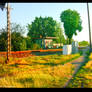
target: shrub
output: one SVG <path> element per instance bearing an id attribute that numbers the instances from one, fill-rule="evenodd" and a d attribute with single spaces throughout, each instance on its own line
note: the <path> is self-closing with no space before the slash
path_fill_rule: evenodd
<path id="1" fill-rule="evenodd" d="M 24 37 L 21 37 L 23 36 L 19 33 L 13 32 L 11 36 L 12 36 L 11 42 L 12 48 L 11 47 L 12 51 L 19 51 L 26 50 L 26 40 L 25 42 Z"/>
<path id="2" fill-rule="evenodd" d="M 83 51 L 79 51 L 80 55 L 83 55 Z"/>
<path id="3" fill-rule="evenodd" d="M 79 46 L 88 46 L 89 45 L 88 41 L 81 41 L 80 43 L 79 41 Z"/>
<path id="4" fill-rule="evenodd" d="M 39 50 L 41 48 L 40 45 L 36 44 L 33 44 L 31 48 L 33 50 Z"/>

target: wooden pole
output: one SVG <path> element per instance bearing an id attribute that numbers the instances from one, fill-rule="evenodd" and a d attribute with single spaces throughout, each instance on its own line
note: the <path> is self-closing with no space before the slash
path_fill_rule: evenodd
<path id="1" fill-rule="evenodd" d="M 7 42 L 7 59 L 6 63 L 8 63 L 10 54 L 11 52 L 11 37 L 10 24 L 10 7 L 8 2 L 7 5 L 7 37 L 8 35 Z"/>
<path id="2" fill-rule="evenodd" d="M 89 10 L 89 6 L 87 1 L 87 8 L 88 16 L 88 20 L 89 32 L 89 37 L 90 47 L 89 51 L 91 52 L 92 51 L 91 48 L 92 48 L 91 45 L 91 32 L 90 21 Z"/>

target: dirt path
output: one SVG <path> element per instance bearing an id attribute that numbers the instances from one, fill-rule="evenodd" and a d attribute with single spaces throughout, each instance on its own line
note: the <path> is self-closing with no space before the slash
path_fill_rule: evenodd
<path id="1" fill-rule="evenodd" d="M 75 65 L 75 69 L 73 75 L 72 74 L 71 79 L 70 77 L 68 81 L 64 86 L 65 89 L 69 83 L 74 76 L 78 71 L 82 65 L 85 61 L 86 51 L 88 51 L 89 48 L 88 47 L 85 49 L 83 49 L 83 56 L 80 57 L 70 62 L 71 64 Z"/>
<path id="2" fill-rule="evenodd" d="M 69 79 L 67 83 L 65 84 L 63 88 L 66 88 L 68 84 L 69 84 L 71 80 L 78 71 L 83 63 L 85 62 L 85 57 L 83 56 L 79 57 L 78 59 L 74 60 L 71 62 L 70 63 L 74 65 L 75 65 L 75 69 L 73 74 Z"/>

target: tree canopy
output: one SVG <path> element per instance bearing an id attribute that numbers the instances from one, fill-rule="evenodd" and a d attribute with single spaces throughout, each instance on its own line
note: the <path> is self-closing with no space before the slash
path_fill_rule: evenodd
<path id="1" fill-rule="evenodd" d="M 18 24 L 14 23 L 12 23 L 11 26 L 11 50 L 14 51 L 26 50 L 26 41 L 25 41 L 23 36 L 24 30 L 24 28 Z M 6 27 L 0 30 L 0 51 L 6 51 L 7 49 L 7 28 Z"/>
<path id="2" fill-rule="evenodd" d="M 88 41 L 80 41 L 79 44 L 79 46 L 88 46 L 89 45 Z"/>
<path id="3" fill-rule="evenodd" d="M 38 39 L 41 35 L 43 39 L 43 37 L 48 37 L 46 36 L 51 37 L 49 36 L 54 37 L 55 37 L 56 25 L 56 21 L 52 19 L 54 18 L 50 17 L 44 17 L 46 18 L 38 17 L 40 18 L 36 17 L 34 21 L 33 20 L 32 24 L 28 24 L 28 26 L 27 26 L 29 33 L 28 31 L 28 36 L 35 38 L 33 37 L 38 37 Z"/>
<path id="4" fill-rule="evenodd" d="M 41 38 L 48 37 L 56 37 L 59 39 L 53 40 L 58 43 L 59 43 L 61 38 L 61 42 L 64 42 L 65 38 L 64 39 L 63 31 L 61 27 L 60 23 L 59 23 L 51 17 L 44 17 L 46 18 L 40 17 L 36 17 L 34 21 L 30 24 L 29 23 L 27 27 L 28 29 L 28 34 L 27 35 L 32 38 L 38 38 L 43 37 Z"/>
<path id="5" fill-rule="evenodd" d="M 80 15 L 76 10 L 72 10 L 68 9 L 68 10 L 63 11 L 60 16 L 61 22 L 65 23 L 64 24 L 65 35 L 66 35 L 69 40 L 69 43 L 67 44 L 71 44 L 71 40 L 73 36 L 73 35 L 77 35 L 77 31 L 81 32 L 82 28 L 81 23 L 82 25 L 82 19 L 81 21 Z"/>
<path id="6" fill-rule="evenodd" d="M 63 33 L 63 29 L 61 27 L 61 23 L 56 22 L 58 23 L 56 23 L 56 27 L 55 36 L 58 38 L 53 40 L 55 41 L 53 42 L 57 43 L 61 43 L 65 44 L 66 41 Z"/>

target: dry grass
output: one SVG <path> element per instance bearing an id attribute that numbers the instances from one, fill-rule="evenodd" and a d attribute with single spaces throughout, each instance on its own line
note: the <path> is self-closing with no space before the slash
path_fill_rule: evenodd
<path id="1" fill-rule="evenodd" d="M 89 57 L 89 61 L 83 66 L 82 67 L 78 72 L 71 82 L 69 83 L 68 87 L 73 88 L 82 88 L 80 87 L 85 88 L 92 88 L 92 52 Z"/>
<path id="2" fill-rule="evenodd" d="M 22 58 L 10 58 L 10 62 L 7 65 L 2 63 L 0 65 L 0 78 L 1 76 L 0 83 L 0 87 L 7 87 L 11 88 L 11 87 L 15 88 L 19 87 L 17 88 L 52 88 L 56 87 L 58 88 L 63 87 L 68 80 L 71 76 L 73 72 L 74 68 L 75 67 L 71 64 L 66 62 L 70 62 L 70 60 L 75 59 L 73 58 L 81 56 L 78 54 L 73 54 L 75 55 L 53 55 L 41 56 L 37 56 Z"/>

